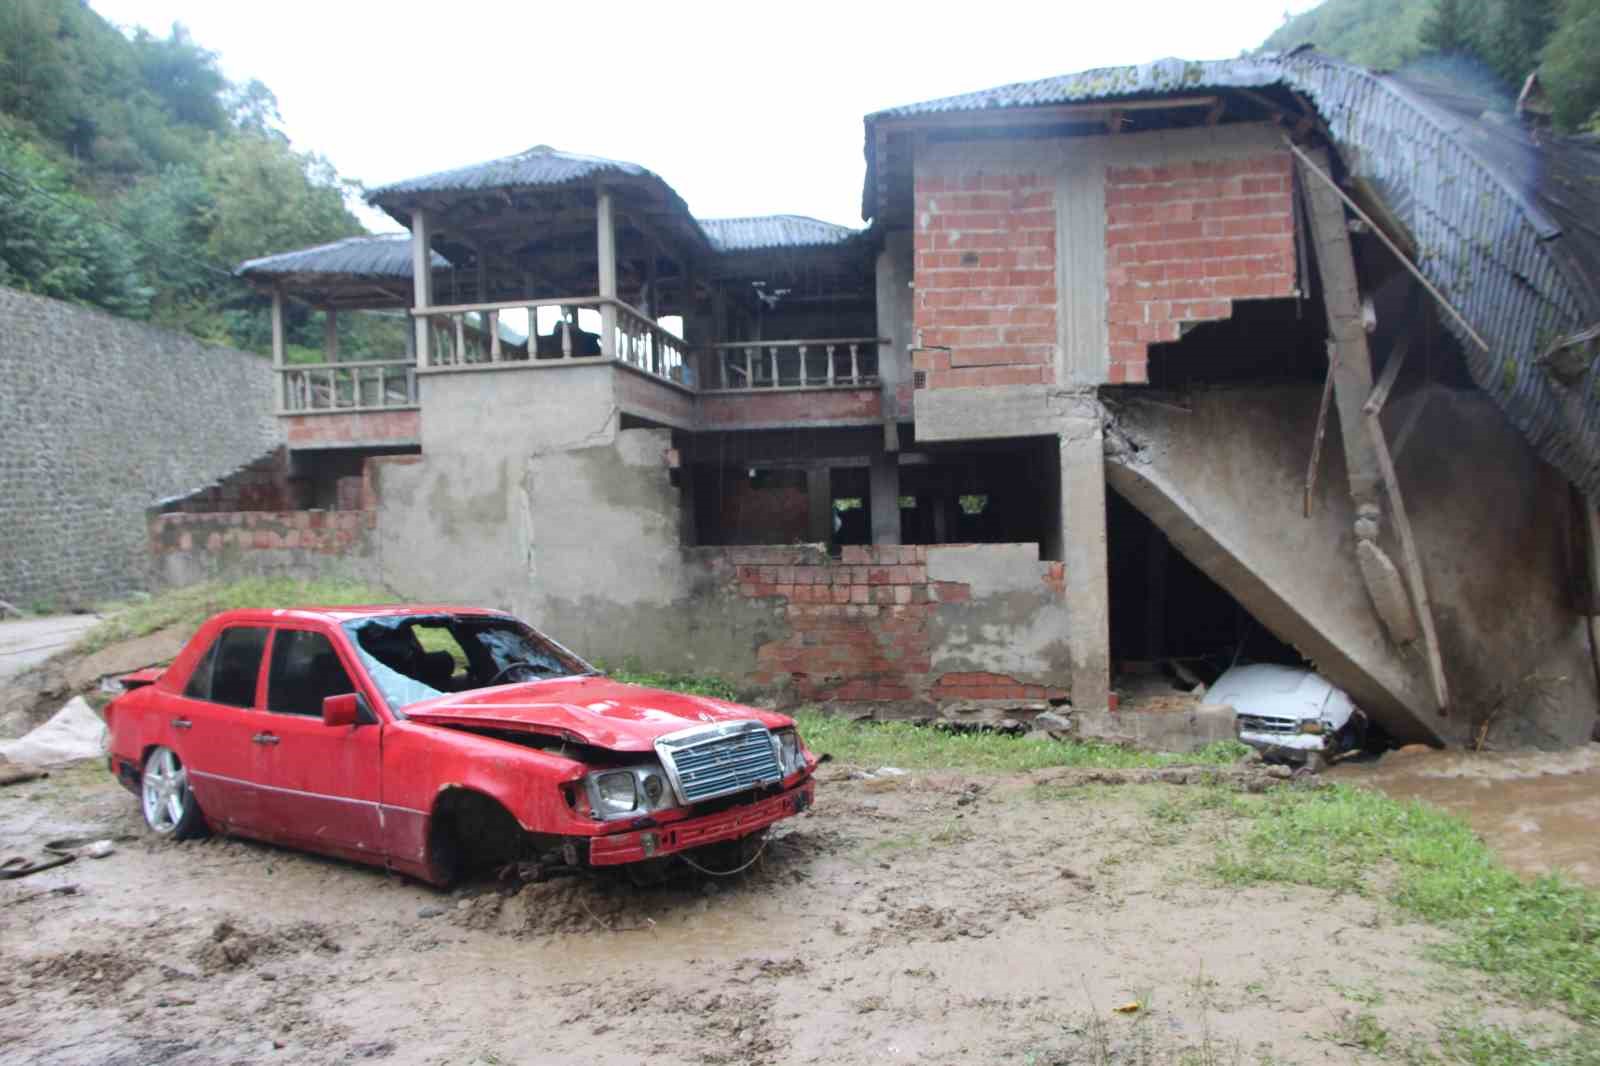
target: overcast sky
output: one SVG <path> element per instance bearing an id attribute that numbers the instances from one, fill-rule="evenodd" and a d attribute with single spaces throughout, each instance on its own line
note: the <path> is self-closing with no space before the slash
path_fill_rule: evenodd
<path id="1" fill-rule="evenodd" d="M 1171 56 L 1193 59 L 1226 58 L 1259 44 L 1290 13 L 1316 6 L 1314 0 L 1135 0 L 1028 4 L 997 1 L 710 3 L 676 2 L 543 5 L 472 0 L 419 4 L 346 0 L 282 0 L 266 5 L 226 0 L 90 0 L 97 13 L 122 27 L 143 26 L 163 35 L 174 21 L 182 22 L 236 82 L 258 77 L 277 94 L 284 128 L 297 148 L 327 155 L 342 175 L 371 185 L 510 154 L 538 144 L 641 163 L 667 180 L 701 218 L 791 212 L 859 226 L 863 114 L 882 108 L 1011 82 Z M 393 224 L 371 212 L 368 226 Z"/>

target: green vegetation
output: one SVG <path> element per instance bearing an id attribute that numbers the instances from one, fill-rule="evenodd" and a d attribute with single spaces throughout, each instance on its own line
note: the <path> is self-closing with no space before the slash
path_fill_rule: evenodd
<path id="1" fill-rule="evenodd" d="M 126 35 L 78 0 L 8 0 L 0 6 L 0 283 L 188 331 L 206 340 L 262 349 L 269 340 L 264 301 L 230 275 L 239 260 L 363 233 L 344 201 L 355 186 L 340 179 L 325 159 L 293 150 L 279 129 L 275 97 L 262 83 L 232 84 L 221 73 L 215 56 L 175 24 L 164 38 L 139 28 Z M 317 346 L 321 323 L 306 309 L 291 304 L 289 340 Z M 359 316 L 348 316 L 350 325 L 341 325 L 341 351 L 360 356 L 369 338 Z"/>
<path id="2" fill-rule="evenodd" d="M 396 602 L 396 597 L 380 588 L 359 583 L 334 580 L 297 581 L 285 578 L 253 578 L 227 583 L 204 584 L 165 592 L 114 610 L 106 619 L 87 632 L 72 651 L 84 655 L 115 643 L 140 637 L 174 626 L 192 631 L 213 614 L 230 609 L 387 603 Z"/>
<path id="3" fill-rule="evenodd" d="M 905 769 L 959 769 L 979 771 L 1014 772 L 1059 767 L 1134 768 L 1184 764 L 1225 764 L 1235 762 L 1248 750 L 1233 742 L 1217 743 L 1188 756 L 1146 753 L 1091 741 L 1069 742 L 987 733 L 960 733 L 899 722 L 860 722 L 814 709 L 801 709 L 793 715 L 810 750 L 829 754 L 839 761 L 870 767 L 888 765 Z"/>
<path id="4" fill-rule="evenodd" d="M 1600 47 L 1600 0 L 1330 0 L 1288 20 L 1261 47 L 1278 52 L 1309 43 L 1330 54 L 1368 66 L 1393 69 L 1427 56 L 1464 56 L 1477 62 L 1505 93 L 1515 95 L 1528 74 L 1537 68 L 1562 129 L 1595 128 L 1600 119 L 1600 66 L 1593 61 Z"/>
<path id="5" fill-rule="evenodd" d="M 603 670 L 613 679 L 623 682 L 730 701 L 736 699 L 734 687 L 729 683 L 713 675 L 702 675 L 640 671 L 635 664 L 626 665 L 620 669 L 610 670 L 602 663 L 596 663 L 597 667 Z"/>
<path id="6" fill-rule="evenodd" d="M 1453 938 L 1438 950 L 1445 959 L 1503 977 L 1508 987 L 1530 1000 L 1563 1010 L 1579 1021 L 1600 1025 L 1600 895 L 1555 875 L 1527 881 L 1505 868 L 1464 822 L 1437 809 L 1413 802 L 1403 803 L 1366 789 L 1336 786 L 1312 790 L 1285 789 L 1266 797 L 1235 797 L 1232 809 L 1251 818 L 1248 830 L 1223 846 L 1214 870 L 1228 884 L 1283 882 L 1367 894 L 1377 883 L 1404 912 L 1452 931 Z"/>

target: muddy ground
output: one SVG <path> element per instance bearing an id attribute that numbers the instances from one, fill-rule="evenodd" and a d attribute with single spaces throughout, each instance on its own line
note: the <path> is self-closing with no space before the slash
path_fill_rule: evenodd
<path id="1" fill-rule="evenodd" d="M 32 852 L 51 837 L 113 836 L 117 851 L 0 886 L 0 1059 L 41 1063 L 386 1062 L 423 1063 L 782 1063 L 1361 1062 L 1353 1021 L 1370 1013 L 1398 1040 L 1429 1040 L 1439 1022 L 1477 1003 L 1483 1020 L 1565 1031 L 1561 1018 L 1502 999 L 1490 981 L 1429 959 L 1438 931 L 1406 922 L 1379 900 L 1301 888 L 1222 888 L 1204 872 L 1230 822 L 1201 810 L 1173 818 L 1188 785 L 1078 785 L 1066 770 L 1005 777 L 926 773 L 861 781 L 830 765 L 814 811 L 783 824 L 757 868 L 725 882 L 696 878 L 649 890 L 586 878 L 452 896 L 376 870 L 237 840 L 161 843 L 142 835 L 133 797 L 91 765 L 0 791 L 0 853 Z"/>

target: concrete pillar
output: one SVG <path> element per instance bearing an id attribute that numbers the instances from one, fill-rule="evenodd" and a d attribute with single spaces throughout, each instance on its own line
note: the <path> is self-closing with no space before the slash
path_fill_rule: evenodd
<path id="1" fill-rule="evenodd" d="M 597 235 L 598 295 L 611 299 L 617 298 L 617 268 L 612 194 L 602 188 L 597 194 Z M 603 356 L 616 358 L 616 338 L 617 310 L 614 304 L 608 302 L 601 306 L 602 330 L 601 346 Z"/>
<path id="2" fill-rule="evenodd" d="M 914 265 L 912 234 L 910 230 L 896 230 L 887 234 L 876 264 L 876 284 L 877 336 L 887 341 L 878 351 L 880 388 L 882 395 L 885 449 L 898 451 L 898 421 L 911 416 L 911 412 L 899 409 L 899 392 L 902 385 L 910 382 L 911 371 L 909 351 L 913 335 L 914 293 L 911 287 Z"/>
<path id="3" fill-rule="evenodd" d="M 1068 418 L 1059 437 L 1061 499 L 1060 512 L 1072 665 L 1072 701 L 1075 712 L 1101 712 L 1109 708 L 1109 593 L 1106 530 L 1106 499 L 1102 426 L 1099 417 Z"/>
<path id="4" fill-rule="evenodd" d="M 334 362 L 338 361 L 339 347 L 337 310 L 330 307 L 324 310 L 324 332 L 325 362 Z"/>
<path id="5" fill-rule="evenodd" d="M 833 517 L 831 479 L 831 470 L 825 466 L 816 466 L 807 470 L 808 510 L 808 541 L 831 545 L 833 534 Z"/>
<path id="6" fill-rule="evenodd" d="M 274 288 L 272 294 L 271 317 L 272 343 L 272 356 L 276 379 L 274 389 L 278 410 L 283 411 L 286 406 L 286 392 L 284 368 L 285 358 L 284 299 L 281 289 Z"/>
<path id="7" fill-rule="evenodd" d="M 431 262 L 431 222 L 425 210 L 418 208 L 413 211 L 411 219 L 414 304 L 416 310 L 425 309 L 433 305 L 433 280 Z M 430 323 L 425 315 L 416 315 L 413 322 L 417 365 L 424 368 L 429 364 Z"/>
<path id="8" fill-rule="evenodd" d="M 897 457 L 894 453 L 880 453 L 872 456 L 869 471 L 869 493 L 871 536 L 873 545 L 897 545 L 901 543 L 899 499 L 899 467 Z"/>

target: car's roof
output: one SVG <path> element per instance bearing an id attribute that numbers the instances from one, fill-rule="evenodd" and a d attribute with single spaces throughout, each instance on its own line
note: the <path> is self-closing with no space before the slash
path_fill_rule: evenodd
<path id="1" fill-rule="evenodd" d="M 339 624 L 364 618 L 418 616 L 448 614 L 493 617 L 510 617 L 505 611 L 471 606 L 448 604 L 384 604 L 380 605 L 303 606 L 280 608 L 258 608 L 238 609 L 221 612 L 216 618 L 228 621 L 319 621 Z"/>

